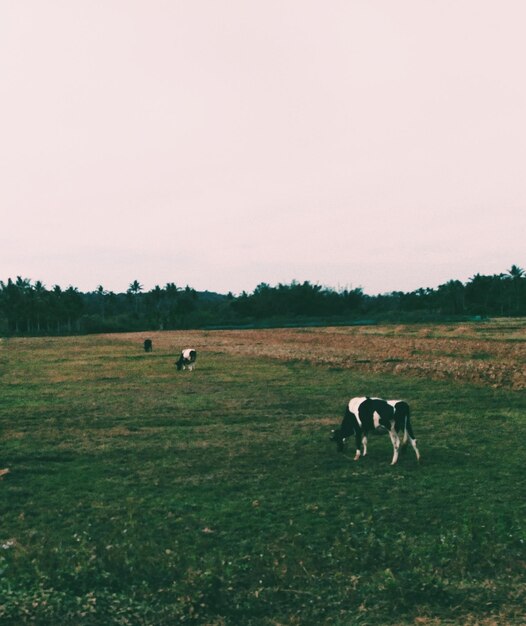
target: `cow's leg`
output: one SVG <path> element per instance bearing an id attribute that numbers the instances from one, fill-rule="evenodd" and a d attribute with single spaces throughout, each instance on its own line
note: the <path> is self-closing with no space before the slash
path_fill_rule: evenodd
<path id="1" fill-rule="evenodd" d="M 361 455 L 360 446 L 361 448 L 362 438 L 362 432 L 360 428 L 356 428 L 355 433 L 355 437 L 356 451 L 354 459 L 354 461 L 358 461 Z"/>
<path id="2" fill-rule="evenodd" d="M 420 459 L 420 454 L 416 444 L 416 439 L 414 439 L 411 437 L 409 437 L 409 440 L 415 452 L 417 460 L 418 462 Z"/>
<path id="3" fill-rule="evenodd" d="M 362 438 L 363 452 L 363 456 L 366 456 L 367 452 L 367 445 L 368 439 L 367 441 L 367 436 L 364 434 Z"/>
<path id="4" fill-rule="evenodd" d="M 400 448 L 400 452 L 405 453 L 407 448 L 407 444 L 409 440 L 407 429 L 404 426 L 402 441 L 401 439 Z"/>
<path id="5" fill-rule="evenodd" d="M 393 425 L 393 427 L 389 430 L 389 433 L 393 447 L 393 458 L 391 464 L 392 465 L 396 464 L 398 460 L 399 449 L 400 445 L 400 440 L 398 435 Z"/>
<path id="6" fill-rule="evenodd" d="M 406 426 L 404 435 L 404 439 L 408 437 L 411 444 L 415 452 L 417 460 L 418 462 L 420 459 L 420 454 L 416 444 L 416 440 L 409 417 L 408 417 L 406 421 Z"/>
<path id="7" fill-rule="evenodd" d="M 412 446 L 414 450 L 416 455 L 417 461 L 420 461 L 420 454 L 416 444 L 416 439 L 412 439 L 411 437 L 410 441 Z"/>

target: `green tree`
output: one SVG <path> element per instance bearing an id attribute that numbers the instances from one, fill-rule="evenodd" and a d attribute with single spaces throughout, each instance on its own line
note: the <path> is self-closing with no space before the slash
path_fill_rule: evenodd
<path id="1" fill-rule="evenodd" d="M 41 322 L 42 318 L 45 313 L 46 305 L 46 298 L 47 292 L 44 285 L 41 281 L 37 280 L 33 286 L 33 303 L 34 315 L 36 324 L 37 332 L 40 333 L 41 331 Z"/>
<path id="2" fill-rule="evenodd" d="M 138 302 L 140 292 L 143 290 L 143 286 L 135 279 L 129 286 L 127 293 L 133 297 L 134 302 L 135 314 L 138 315 Z"/>
<path id="3" fill-rule="evenodd" d="M 106 302 L 105 301 L 108 294 L 108 293 L 104 288 L 102 285 L 99 285 L 96 290 L 97 295 L 99 302 L 100 310 L 100 314 L 103 321 L 104 321 L 105 317 L 105 306 Z"/>
<path id="4" fill-rule="evenodd" d="M 67 329 L 70 334 L 73 330 L 73 326 L 75 323 L 75 329 L 79 331 L 78 321 L 83 311 L 83 303 L 82 298 L 77 288 L 70 286 L 63 294 L 63 314 L 65 317 L 67 325 Z"/>
<path id="5" fill-rule="evenodd" d="M 438 287 L 437 294 L 438 303 L 441 312 L 455 315 L 465 313 L 465 288 L 462 282 L 458 280 L 451 280 L 446 283 Z"/>
<path id="6" fill-rule="evenodd" d="M 511 279 L 513 303 L 513 312 L 518 315 L 521 311 L 521 307 L 522 295 L 524 291 L 524 285 L 526 281 L 526 275 L 524 270 L 516 265 L 514 263 L 509 270 L 507 276 L 510 281 Z"/>
<path id="7" fill-rule="evenodd" d="M 148 311 L 152 310 L 151 320 L 152 318 L 156 327 L 160 330 L 164 329 L 163 303 L 165 299 L 165 293 L 158 284 L 155 287 L 146 294 L 146 306 Z"/>
<path id="8" fill-rule="evenodd" d="M 18 334 L 20 326 L 20 317 L 22 310 L 22 295 L 17 284 L 14 283 L 10 277 L 6 283 L 1 282 L 2 292 L 2 307 L 7 320 L 8 331 Z"/>

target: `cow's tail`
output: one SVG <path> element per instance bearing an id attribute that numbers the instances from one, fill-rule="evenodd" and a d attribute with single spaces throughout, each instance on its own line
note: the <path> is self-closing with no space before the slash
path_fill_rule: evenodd
<path id="1" fill-rule="evenodd" d="M 404 432 L 403 443 L 406 445 L 408 438 L 414 451 L 417 459 L 417 461 L 420 461 L 420 453 L 417 446 L 417 442 L 413 430 L 410 417 L 410 410 L 408 405 L 404 401 L 403 406 Z"/>
<path id="2" fill-rule="evenodd" d="M 410 410 L 409 405 L 405 402 L 401 402 L 397 404 L 395 412 L 398 413 L 398 424 L 403 427 L 404 434 L 403 435 L 403 442 L 404 446 L 407 443 L 408 437 L 413 440 L 415 439 L 414 433 L 412 427 L 410 416 Z"/>
<path id="3" fill-rule="evenodd" d="M 416 439 L 412 426 L 410 418 L 409 409 L 408 411 L 406 421 L 406 429 L 405 427 L 406 438 L 407 440 L 407 434 L 412 440 L 416 440 Z"/>

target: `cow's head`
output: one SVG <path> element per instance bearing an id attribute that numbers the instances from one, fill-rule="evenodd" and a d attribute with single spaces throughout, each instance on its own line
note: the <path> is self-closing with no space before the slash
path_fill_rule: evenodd
<path id="1" fill-rule="evenodd" d="M 342 435 L 341 429 L 336 429 L 331 431 L 331 435 L 330 440 L 336 442 L 338 452 L 343 452 L 344 447 L 345 439 Z"/>
<path id="2" fill-rule="evenodd" d="M 183 358 L 181 357 L 175 364 L 178 371 L 182 370 L 183 366 Z"/>

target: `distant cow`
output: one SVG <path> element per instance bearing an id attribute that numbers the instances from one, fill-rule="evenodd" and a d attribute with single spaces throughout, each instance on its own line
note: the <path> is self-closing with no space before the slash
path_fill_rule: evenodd
<path id="1" fill-rule="evenodd" d="M 153 344 L 151 339 L 145 339 L 144 342 L 144 351 L 147 352 L 151 352 L 153 348 Z"/>
<path id="2" fill-rule="evenodd" d="M 389 433 L 393 447 L 393 456 L 391 466 L 397 463 L 400 445 L 399 432 L 404 431 L 403 443 L 405 444 L 408 438 L 415 452 L 417 460 L 421 460 L 410 420 L 410 407 L 405 401 L 392 400 L 388 401 L 379 398 L 355 397 L 350 400 L 345 410 L 343 420 L 339 429 L 333 430 L 331 439 L 337 443 L 338 451 L 342 452 L 346 438 L 353 434 L 355 435 L 356 451 L 354 461 L 358 461 L 361 455 L 360 449 L 363 444 L 363 456 L 367 455 L 367 434 L 372 431 Z"/>
<path id="3" fill-rule="evenodd" d="M 187 368 L 192 371 L 197 358 L 197 353 L 195 349 L 188 348 L 181 351 L 181 355 L 176 363 L 177 370 L 183 370 Z"/>

